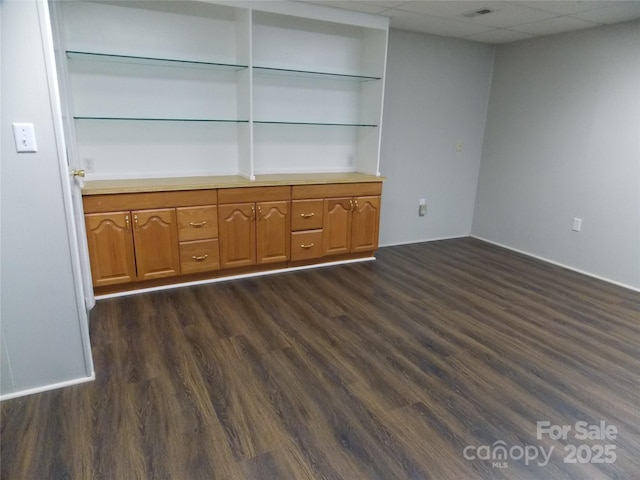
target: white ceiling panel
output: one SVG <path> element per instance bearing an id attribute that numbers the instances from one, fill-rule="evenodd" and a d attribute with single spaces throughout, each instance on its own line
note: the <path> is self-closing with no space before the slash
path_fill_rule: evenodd
<path id="1" fill-rule="evenodd" d="M 506 28 L 514 26 L 538 21 L 553 18 L 556 14 L 523 6 L 513 4 L 506 2 L 489 2 L 486 7 L 493 11 L 488 14 L 472 18 L 470 21 L 477 24 L 485 25 L 500 28 Z"/>
<path id="2" fill-rule="evenodd" d="M 318 5 L 327 6 L 353 11 L 374 14 L 380 14 L 386 10 L 389 8 L 383 6 L 377 5 L 372 2 L 362 2 L 343 0 L 337 0 L 329 2 L 313 0 L 306 3 L 313 3 Z"/>
<path id="3" fill-rule="evenodd" d="M 455 18 L 460 17 L 464 19 L 463 15 L 470 12 L 487 7 L 490 4 L 505 3 L 492 0 L 486 1 L 477 0 L 467 1 L 441 1 L 412 1 L 404 3 L 395 7 L 396 9 L 410 12 L 426 14 L 434 16 L 439 16 L 447 18 Z"/>
<path id="4" fill-rule="evenodd" d="M 527 38 L 640 19 L 640 0 L 464 0 L 412 0 L 297 0 L 343 9 L 387 16 L 391 18 L 390 27 L 437 35 L 464 38 L 469 40 L 492 44 L 516 41 Z M 463 15 L 483 9 L 492 10 L 488 13 L 470 18 Z"/>
<path id="5" fill-rule="evenodd" d="M 475 34 L 463 38 L 478 42 L 494 44 L 512 42 L 531 38 L 535 37 L 535 35 L 503 29 L 496 29 L 491 31 Z"/>
<path id="6" fill-rule="evenodd" d="M 401 11 L 396 11 L 392 12 L 386 11 L 383 15 L 392 15 L 392 23 L 395 28 L 421 32 L 425 33 L 425 27 L 430 34 L 454 37 L 459 37 L 491 30 L 494 28 L 481 25 L 472 25 L 456 20 Z"/>
<path id="7" fill-rule="evenodd" d="M 591 10 L 577 14 L 576 17 L 585 20 L 606 24 L 610 24 L 628 21 L 640 18 L 640 1 L 636 1 L 632 2 L 625 2 L 618 5 L 610 5 L 609 7 Z"/>
<path id="8" fill-rule="evenodd" d="M 546 0 L 528 1 L 509 1 L 511 3 L 563 15 L 570 15 L 589 10 L 610 6 L 612 2 L 611 0 L 597 1 L 585 1 L 581 0 L 577 1 L 573 0 L 553 1 Z"/>
<path id="9" fill-rule="evenodd" d="M 566 16 L 563 16 L 524 25 L 512 27 L 514 30 L 539 36 L 560 33 L 594 27 L 598 25 L 591 22 L 586 21 Z"/>
<path id="10" fill-rule="evenodd" d="M 407 0 L 356 0 L 362 3 L 369 3 L 373 4 L 387 8 L 396 8 L 402 5 L 410 2 Z"/>

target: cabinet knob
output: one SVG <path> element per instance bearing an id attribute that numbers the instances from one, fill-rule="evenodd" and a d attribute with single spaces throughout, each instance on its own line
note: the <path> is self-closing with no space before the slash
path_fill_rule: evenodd
<path id="1" fill-rule="evenodd" d="M 125 215 L 125 219 L 126 231 L 129 232 L 130 230 L 130 222 L 129 215 Z"/>
<path id="2" fill-rule="evenodd" d="M 192 259 L 196 261 L 196 262 L 200 262 L 205 260 L 209 257 L 208 256 L 206 253 L 205 255 L 197 256 L 192 256 Z"/>
<path id="3" fill-rule="evenodd" d="M 308 249 L 313 247 L 314 245 L 314 243 L 312 243 L 305 245 L 306 244 L 302 244 L 299 246 L 303 249 Z"/>

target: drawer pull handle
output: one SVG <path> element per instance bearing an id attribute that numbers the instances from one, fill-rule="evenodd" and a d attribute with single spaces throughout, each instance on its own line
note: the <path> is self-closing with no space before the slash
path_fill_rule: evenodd
<path id="1" fill-rule="evenodd" d="M 189 225 L 194 228 L 201 228 L 205 226 L 207 222 L 208 221 L 204 221 L 200 222 L 190 222 Z"/>
<path id="2" fill-rule="evenodd" d="M 309 218 L 314 216 L 314 215 L 313 211 L 312 213 L 302 213 L 299 215 L 303 218 Z"/>
<path id="3" fill-rule="evenodd" d="M 206 255 L 198 256 L 192 256 L 192 259 L 196 261 L 196 262 L 200 262 L 206 260 L 208 257 L 208 255 L 204 254 Z"/>
<path id="4" fill-rule="evenodd" d="M 314 243 L 311 243 L 307 245 L 303 244 L 302 244 L 299 246 L 303 249 L 308 249 L 313 247 L 314 245 Z"/>

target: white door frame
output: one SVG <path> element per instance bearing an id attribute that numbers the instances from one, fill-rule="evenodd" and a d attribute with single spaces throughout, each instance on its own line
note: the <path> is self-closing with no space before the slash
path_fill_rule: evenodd
<path id="1" fill-rule="evenodd" d="M 88 313 L 95 303 L 88 260 L 84 222 L 78 220 L 83 218 L 81 194 L 80 186 L 70 172 L 73 168 L 72 160 L 68 158 L 57 73 L 49 7 L 46 0 L 37 0 L 37 7 L 45 61 L 45 65 L 55 136 L 60 177 L 72 265 L 77 307 L 83 346 L 86 373 L 88 377 L 95 377 L 94 368 L 90 342 Z"/>

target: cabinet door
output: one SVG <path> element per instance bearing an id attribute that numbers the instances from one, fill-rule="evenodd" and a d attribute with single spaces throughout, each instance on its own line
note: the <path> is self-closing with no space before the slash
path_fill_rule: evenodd
<path id="1" fill-rule="evenodd" d="M 366 197 L 356 197 L 354 200 L 354 208 L 352 216 L 351 235 L 351 252 L 370 251 L 377 249 L 378 245 L 379 222 L 380 200 L 380 196 L 368 196 Z"/>
<path id="2" fill-rule="evenodd" d="M 323 239 L 323 251 L 324 255 L 340 254 L 350 252 L 351 228 L 351 209 L 353 204 L 351 198 L 333 198 L 324 200 Z"/>
<path id="3" fill-rule="evenodd" d="M 176 218 L 175 209 L 167 209 L 141 210 L 132 212 L 134 227 L 134 238 L 136 262 L 139 280 L 147 280 L 180 275 L 180 261 Z"/>
<path id="4" fill-rule="evenodd" d="M 221 268 L 230 268 L 254 265 L 256 262 L 255 203 L 241 203 L 239 204 L 218 205 L 219 223 L 220 264 Z"/>
<path id="5" fill-rule="evenodd" d="M 290 232 L 289 201 L 272 201 L 270 202 L 261 202 L 257 203 L 256 245 L 257 263 L 262 264 L 280 262 L 285 262 L 289 259 L 290 245 Z"/>
<path id="6" fill-rule="evenodd" d="M 136 280 L 136 272 L 130 212 L 118 212 L 94 214 L 86 214 L 85 219 L 93 285 L 96 287 L 131 282 Z"/>

